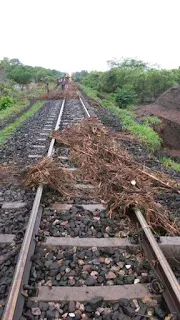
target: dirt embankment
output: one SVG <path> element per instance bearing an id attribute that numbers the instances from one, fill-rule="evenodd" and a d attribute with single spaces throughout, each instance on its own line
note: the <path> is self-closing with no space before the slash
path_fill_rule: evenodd
<path id="1" fill-rule="evenodd" d="M 154 129 L 158 132 L 161 137 L 163 141 L 164 147 L 166 151 L 169 155 L 176 156 L 180 157 L 180 86 L 176 86 L 171 88 L 166 91 L 152 104 L 144 106 L 138 107 L 136 110 L 138 117 L 141 118 L 145 116 L 149 116 L 154 115 L 161 119 L 161 125 L 155 126 Z"/>

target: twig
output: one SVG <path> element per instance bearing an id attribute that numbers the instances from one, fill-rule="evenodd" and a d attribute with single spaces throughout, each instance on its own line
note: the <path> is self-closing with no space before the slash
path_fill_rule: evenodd
<path id="1" fill-rule="evenodd" d="M 179 195 L 180 193 L 180 191 L 173 187 L 167 184 L 153 175 L 150 174 L 143 170 L 137 168 L 138 171 L 148 176 L 152 179 L 160 183 L 167 188 L 171 189 L 178 193 Z"/>

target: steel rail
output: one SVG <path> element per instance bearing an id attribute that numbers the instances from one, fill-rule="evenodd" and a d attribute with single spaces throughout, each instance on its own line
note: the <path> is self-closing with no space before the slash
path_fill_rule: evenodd
<path id="1" fill-rule="evenodd" d="M 60 125 L 61 120 L 64 109 L 65 101 L 65 99 L 64 99 L 62 104 L 60 112 L 58 118 L 56 125 L 54 130 L 58 130 Z M 55 138 L 52 138 L 49 148 L 47 156 L 48 156 L 48 157 L 52 155 L 53 151 L 54 144 L 55 142 Z"/>
<path id="2" fill-rule="evenodd" d="M 148 259 L 158 278 L 163 286 L 162 290 L 162 294 L 164 298 L 171 313 L 177 317 L 177 319 L 180 319 L 180 286 L 168 262 L 165 257 L 154 236 L 149 225 L 147 223 L 140 210 L 134 209 L 137 218 L 140 224 L 143 231 L 141 244 Z"/>
<path id="3" fill-rule="evenodd" d="M 89 118 L 90 116 L 90 115 L 83 101 L 79 95 L 79 97 L 80 101 L 82 105 L 83 106 L 86 113 Z"/>
<path id="4" fill-rule="evenodd" d="M 26 279 L 27 283 L 23 283 L 24 278 L 24 274 L 27 263 L 29 264 L 28 268 L 30 272 L 30 264 L 31 266 L 30 257 L 30 251 L 32 255 L 33 253 L 31 249 L 31 245 L 35 245 L 35 227 L 37 219 L 40 225 L 40 217 L 38 215 L 40 207 L 40 203 L 42 195 L 43 190 L 43 186 L 39 185 L 37 189 L 36 194 L 33 205 L 29 220 L 20 252 L 14 275 L 9 294 L 5 309 L 3 313 L 2 320 L 19 320 L 19 315 L 21 315 L 24 301 L 22 293 L 23 293 L 23 285 L 28 283 L 28 276 L 26 275 Z M 59 127 L 61 121 L 62 115 L 64 108 L 65 98 L 62 103 L 61 109 L 58 118 L 55 128 L 56 131 Z M 52 154 L 55 141 L 55 139 L 52 139 L 49 148 L 47 156 L 49 156 Z M 36 226 L 37 230 L 39 226 Z"/>

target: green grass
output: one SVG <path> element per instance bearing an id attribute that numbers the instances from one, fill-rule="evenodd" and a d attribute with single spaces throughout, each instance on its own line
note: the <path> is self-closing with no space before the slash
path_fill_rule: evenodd
<path id="1" fill-rule="evenodd" d="M 170 168 L 174 170 L 175 171 L 180 172 L 180 163 L 178 163 L 171 159 L 167 157 L 163 157 L 161 160 L 161 161 L 166 168 Z"/>
<path id="2" fill-rule="evenodd" d="M 161 121 L 158 117 L 154 116 L 148 116 L 144 117 L 142 121 L 144 121 L 142 122 L 148 125 L 157 125 L 161 124 Z"/>
<path id="3" fill-rule="evenodd" d="M 13 114 L 17 114 L 21 112 L 28 104 L 28 100 L 25 100 L 18 102 L 9 107 L 5 109 L 0 111 L 0 121 L 7 119 Z"/>
<path id="4" fill-rule="evenodd" d="M 12 135 L 15 130 L 23 124 L 26 119 L 34 115 L 41 107 L 44 103 L 44 101 L 39 101 L 33 105 L 31 109 L 26 112 L 13 123 L 4 128 L 0 133 L 0 144 L 1 144 L 5 143 L 9 136 Z"/>
<path id="5" fill-rule="evenodd" d="M 97 102 L 101 103 L 102 101 L 101 99 L 97 97 L 98 91 L 88 87 L 81 85 L 79 85 L 80 89 L 82 89 L 82 90 L 85 94 L 91 98 L 96 100 Z"/>
<path id="6" fill-rule="evenodd" d="M 80 87 L 84 93 L 88 95 L 89 97 L 94 99 L 101 104 L 101 105 L 106 107 L 111 110 L 111 112 L 119 116 L 123 124 L 124 129 L 129 131 L 131 133 L 139 137 L 141 142 L 151 151 L 153 152 L 160 149 L 161 147 L 161 139 L 157 133 L 147 124 L 149 123 L 144 123 L 142 124 L 137 122 L 136 119 L 135 114 L 130 110 L 129 109 L 132 109 L 132 106 L 128 109 L 121 109 L 114 104 L 116 103 L 112 100 L 107 98 L 102 100 L 98 98 L 97 97 L 97 91 L 87 87 L 80 85 Z M 155 121 L 156 117 L 153 117 L 153 121 Z"/>
<path id="7" fill-rule="evenodd" d="M 151 151 L 153 152 L 160 149 L 161 147 L 161 139 L 157 133 L 150 127 L 146 124 L 140 124 L 136 121 L 136 117 L 135 116 L 131 111 L 119 108 L 114 106 L 110 106 L 109 109 L 115 114 L 119 115 L 123 124 L 124 129 L 128 130 L 131 133 L 139 137 L 141 142 Z"/>

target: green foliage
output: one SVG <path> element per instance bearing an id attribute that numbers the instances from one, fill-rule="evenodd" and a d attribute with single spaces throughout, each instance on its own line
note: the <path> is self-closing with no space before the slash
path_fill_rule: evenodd
<path id="1" fill-rule="evenodd" d="M 118 87 L 120 87 L 124 84 L 119 77 L 118 69 L 116 68 L 112 68 L 112 69 L 106 72 L 102 73 L 99 79 L 99 87 L 101 91 L 109 93 L 114 93 Z"/>
<path id="2" fill-rule="evenodd" d="M 15 94 L 15 89 L 13 87 L 11 83 L 6 84 L 0 83 L 0 97 L 4 96 L 8 96 L 13 97 L 14 92 Z"/>
<path id="3" fill-rule="evenodd" d="M 158 117 L 154 116 L 147 116 L 145 117 L 144 117 L 142 121 L 143 121 L 143 123 L 150 125 L 157 125 L 161 124 L 161 121 Z"/>
<path id="4" fill-rule="evenodd" d="M 141 142 L 152 152 L 161 148 L 161 142 L 162 142 L 158 134 L 151 128 L 148 125 L 144 124 L 139 124 L 136 120 L 135 116 L 132 112 L 125 110 L 120 109 L 117 107 L 113 106 L 113 107 L 109 105 L 110 110 L 114 113 L 118 115 L 120 117 L 124 127 L 124 129 L 126 129 L 131 133 L 138 136 L 139 137 Z"/>
<path id="5" fill-rule="evenodd" d="M 44 103 L 44 101 L 40 101 L 36 103 L 35 103 L 30 110 L 25 113 L 20 117 L 13 123 L 6 127 L 5 129 L 1 130 L 0 135 L 0 144 L 4 144 L 10 135 L 19 127 L 23 124 L 25 120 L 35 114 L 41 107 Z"/>
<path id="6" fill-rule="evenodd" d="M 136 94 L 135 94 L 134 90 L 129 87 L 130 88 L 126 87 L 122 87 L 124 88 L 118 88 L 116 91 L 116 93 L 115 100 L 120 108 L 124 108 L 135 103 Z"/>
<path id="7" fill-rule="evenodd" d="M 141 103 L 152 102 L 162 93 L 169 88 L 175 85 L 180 84 L 180 69 L 169 70 L 161 69 L 154 66 L 151 66 L 143 61 L 130 58 L 125 59 L 109 61 L 109 65 L 111 66 L 111 70 L 104 72 L 92 72 L 83 74 L 83 72 L 81 73 L 80 80 L 83 85 L 90 87 L 97 90 L 102 94 L 107 93 L 112 94 L 116 92 L 118 88 L 123 89 L 129 85 L 136 95 L 135 103 Z"/>
<path id="8" fill-rule="evenodd" d="M 113 67 L 117 67 L 121 69 L 132 70 L 137 69 L 137 68 L 145 71 L 146 70 L 149 68 L 149 64 L 142 61 L 143 60 L 138 60 L 131 58 L 123 58 L 123 57 L 119 60 L 115 59 L 111 60 L 108 61 L 108 65 L 112 68 Z"/>
<path id="9" fill-rule="evenodd" d="M 52 82 L 57 78 L 61 77 L 62 75 L 62 73 L 55 72 L 57 71 L 55 70 L 54 69 L 52 73 L 52 70 L 39 67 L 35 67 L 34 69 L 33 67 L 32 73 L 33 79 L 34 79 L 36 83 L 43 82 L 43 83 L 48 82 Z"/>
<path id="10" fill-rule="evenodd" d="M 81 85 L 80 86 L 80 87 L 85 94 L 93 99 L 97 99 L 95 100 L 98 101 L 100 104 L 101 100 L 97 97 L 98 91 L 88 87 Z"/>
<path id="11" fill-rule="evenodd" d="M 42 82 L 53 82 L 58 78 L 62 77 L 65 73 L 53 69 L 53 70 L 40 67 L 33 67 L 25 65 L 22 64 L 17 58 L 13 59 L 12 59 L 5 58 L 0 61 L 0 67 L 1 73 L 3 69 L 7 75 L 7 78 L 12 80 L 22 86 L 29 84 L 32 81 L 37 82 L 35 83 Z"/>
<path id="12" fill-rule="evenodd" d="M 88 71 L 84 70 L 81 70 L 83 71 L 73 73 L 72 76 L 76 82 L 80 82 L 80 80 L 81 80 L 88 75 Z"/>
<path id="13" fill-rule="evenodd" d="M 110 109 L 112 113 L 113 113 L 119 116 L 123 124 L 124 129 L 127 130 L 133 134 L 138 136 L 141 142 L 152 152 L 161 148 L 161 139 L 157 133 L 150 127 L 146 124 L 141 124 L 136 121 L 136 118 L 132 111 L 121 109 L 120 108 L 115 106 L 113 101 L 107 99 L 107 98 L 102 100 L 98 98 L 97 97 L 97 91 L 90 88 L 88 88 L 84 86 L 80 86 L 80 87 L 84 93 L 85 93 L 90 97 L 94 99 L 102 105 Z"/>
<path id="14" fill-rule="evenodd" d="M 85 76 L 82 80 L 82 84 L 88 87 L 98 90 L 99 88 L 99 82 L 100 74 L 101 76 L 102 72 L 92 72 L 87 76 Z"/>
<path id="15" fill-rule="evenodd" d="M 12 98 L 8 96 L 4 96 L 0 98 L 0 110 L 3 110 L 11 106 L 15 103 L 15 100 Z"/>
<path id="16" fill-rule="evenodd" d="M 18 65 L 16 65 L 16 66 L 9 69 L 8 74 L 9 79 L 10 79 L 23 86 L 31 82 L 32 78 L 32 73 L 29 69 L 24 66 Z"/>
<path id="17" fill-rule="evenodd" d="M 3 110 L 1 110 L 0 115 L 0 122 L 10 118 L 12 114 L 14 117 L 14 115 L 19 113 L 23 111 L 22 110 L 28 105 L 28 100 L 26 99 L 24 100 L 23 100 L 13 103 L 10 107 Z"/>
<path id="18" fill-rule="evenodd" d="M 163 157 L 161 160 L 165 167 L 173 169 L 175 171 L 180 172 L 180 163 L 175 162 L 175 161 L 170 158 L 166 157 Z"/>

